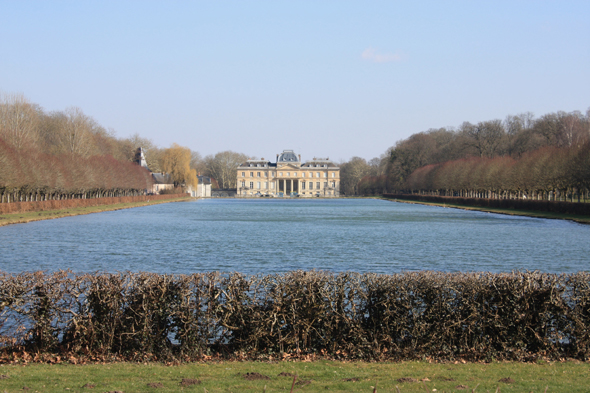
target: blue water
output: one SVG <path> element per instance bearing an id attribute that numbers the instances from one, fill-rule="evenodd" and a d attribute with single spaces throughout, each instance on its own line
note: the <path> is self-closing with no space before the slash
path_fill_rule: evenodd
<path id="1" fill-rule="evenodd" d="M 389 273 L 419 270 L 464 271 L 485 271 L 538 270 L 548 272 L 574 272 L 590 269 L 590 226 L 566 221 L 519 217 L 384 201 L 359 199 L 267 200 L 214 199 L 156 205 L 124 210 L 0 227 L 0 270 L 11 272 L 68 269 L 79 272 L 106 271 L 147 271 L 165 273 L 185 273 L 215 271 L 236 271 L 250 274 L 283 272 L 297 269 Z"/>

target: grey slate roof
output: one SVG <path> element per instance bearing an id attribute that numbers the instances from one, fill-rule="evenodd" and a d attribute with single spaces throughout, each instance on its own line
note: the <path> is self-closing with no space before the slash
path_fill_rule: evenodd
<path id="1" fill-rule="evenodd" d="M 206 176 L 202 176 L 200 175 L 198 176 L 197 176 L 199 184 L 208 185 L 206 184 L 211 184 L 211 178 Z"/>
<path id="2" fill-rule="evenodd" d="M 172 184 L 173 182 L 171 179 L 169 174 L 161 173 L 152 173 L 153 181 L 154 179 L 154 184 Z"/>
<path id="3" fill-rule="evenodd" d="M 299 159 L 293 150 L 285 150 L 280 154 L 278 159 L 277 162 L 299 162 Z"/>

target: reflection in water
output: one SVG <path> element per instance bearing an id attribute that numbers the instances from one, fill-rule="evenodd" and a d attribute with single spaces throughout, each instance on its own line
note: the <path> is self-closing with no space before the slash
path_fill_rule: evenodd
<path id="1" fill-rule="evenodd" d="M 157 205 L 117 211 L 0 227 L 0 269 L 9 272 L 68 269 L 80 272 L 103 271 L 150 271 L 164 273 L 184 273 L 214 271 L 237 271 L 251 274 L 283 272 L 297 269 L 389 273 L 413 270 L 468 271 L 510 271 L 516 269 L 552 272 L 573 272 L 587 269 L 590 261 L 590 226 L 565 221 L 526 218 L 366 199 L 306 200 L 250 200 L 222 199 Z"/>

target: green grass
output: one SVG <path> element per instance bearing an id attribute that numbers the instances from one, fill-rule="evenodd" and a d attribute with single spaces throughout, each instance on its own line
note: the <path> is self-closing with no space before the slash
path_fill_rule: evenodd
<path id="1" fill-rule="evenodd" d="M 0 366 L 0 374 L 8 377 L 0 380 L 0 391 L 15 392 L 27 387 L 29 392 L 104 392 L 116 390 L 126 392 L 172 392 L 176 391 L 201 392 L 289 392 L 293 381 L 292 377 L 277 375 L 284 372 L 298 375 L 297 381 L 311 381 L 305 385 L 295 385 L 295 392 L 372 392 L 375 386 L 378 392 L 436 392 L 484 392 L 588 392 L 590 388 L 590 364 L 577 362 L 525 364 L 508 362 L 502 363 L 432 364 L 424 362 L 382 363 L 322 361 L 311 362 L 281 362 L 277 363 L 241 362 L 197 363 L 178 365 L 117 363 L 100 365 L 43 364 L 7 365 Z M 248 380 L 244 377 L 248 373 L 257 373 L 268 376 L 269 380 Z M 199 385 L 184 386 L 180 384 L 183 378 L 201 380 Z M 400 382 L 399 378 L 415 378 L 418 382 Z M 160 383 L 161 387 L 149 387 L 148 383 Z M 505 378 L 511 378 L 511 383 L 499 382 Z"/>
<path id="2" fill-rule="evenodd" d="M 21 223 L 72 216 L 118 210 L 136 207 L 172 202 L 187 201 L 192 198 L 187 197 L 185 198 L 159 200 L 144 202 L 121 203 L 108 205 L 103 205 L 86 207 L 68 208 L 63 209 L 34 212 L 29 212 L 5 214 L 0 214 L 0 226 Z"/>
<path id="3" fill-rule="evenodd" d="M 405 203 L 409 203 L 426 205 L 460 209 L 467 210 L 471 210 L 487 212 L 500 214 L 533 217 L 537 218 L 560 219 L 569 220 L 585 224 L 590 224 L 590 217 L 577 215 L 535 211 L 497 208 L 479 207 L 462 205 L 458 204 L 442 203 L 428 202 L 408 200 L 384 198 L 378 198 L 390 201 Z"/>

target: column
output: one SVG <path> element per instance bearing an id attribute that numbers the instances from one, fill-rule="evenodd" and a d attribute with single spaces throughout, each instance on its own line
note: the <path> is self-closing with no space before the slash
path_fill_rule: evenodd
<path id="1" fill-rule="evenodd" d="M 290 193 L 293 193 L 294 189 L 293 191 L 293 179 L 291 179 L 290 182 Z"/>

